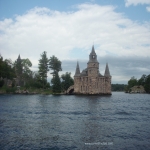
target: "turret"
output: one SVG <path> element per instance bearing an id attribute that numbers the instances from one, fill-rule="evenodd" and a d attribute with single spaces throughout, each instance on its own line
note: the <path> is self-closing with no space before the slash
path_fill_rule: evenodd
<path id="1" fill-rule="evenodd" d="M 74 77 L 79 76 L 80 76 L 80 70 L 78 62 L 77 61 L 76 71 Z"/>
<path id="2" fill-rule="evenodd" d="M 21 62 L 21 60 L 20 53 L 17 59 L 17 62 Z"/>
<path id="3" fill-rule="evenodd" d="M 109 70 L 108 63 L 106 63 L 105 73 L 104 76 L 109 77 L 111 77 Z"/>
<path id="4" fill-rule="evenodd" d="M 95 52 L 94 45 L 92 46 L 92 50 L 89 56 L 89 62 L 99 62 L 97 60 L 97 56 Z"/>

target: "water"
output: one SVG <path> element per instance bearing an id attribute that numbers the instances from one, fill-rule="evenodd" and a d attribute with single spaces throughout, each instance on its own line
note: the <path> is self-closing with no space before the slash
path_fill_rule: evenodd
<path id="1" fill-rule="evenodd" d="M 56 96 L 51 95 L 47 96 L 41 95 L 0 95 L 0 149 L 4 150 L 7 149 L 33 149 L 66 150 L 104 150 L 118 149 L 137 150 L 145 150 L 150 148 L 150 95 L 146 94 L 127 94 L 120 92 L 114 92 L 112 96 L 64 96 L 66 95 Z"/>

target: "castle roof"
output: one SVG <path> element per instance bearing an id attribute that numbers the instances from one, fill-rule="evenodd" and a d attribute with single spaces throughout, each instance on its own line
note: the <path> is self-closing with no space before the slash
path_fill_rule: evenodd
<path id="1" fill-rule="evenodd" d="M 108 68 L 108 63 L 106 63 L 105 73 L 104 76 L 109 77 L 110 77 L 109 66 Z"/>
<path id="2" fill-rule="evenodd" d="M 87 62 L 99 62 L 97 60 L 97 56 L 95 52 L 94 45 L 92 46 L 92 50 L 89 56 L 89 61 Z"/>
<path id="3" fill-rule="evenodd" d="M 94 47 L 94 46 L 93 44 L 91 54 L 94 55 L 96 55 Z"/>
<path id="4" fill-rule="evenodd" d="M 80 76 L 80 70 L 78 62 L 77 61 L 76 71 L 74 76 Z"/>
<path id="5" fill-rule="evenodd" d="M 81 74 L 81 76 L 88 76 L 88 72 L 87 74 L 88 70 L 87 68 L 83 70 Z"/>
<path id="6" fill-rule="evenodd" d="M 19 53 L 18 59 L 22 60 L 21 59 L 20 54 Z"/>

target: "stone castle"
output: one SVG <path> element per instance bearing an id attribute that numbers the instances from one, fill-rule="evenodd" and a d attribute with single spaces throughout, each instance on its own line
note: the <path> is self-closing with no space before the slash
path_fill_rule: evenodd
<path id="1" fill-rule="evenodd" d="M 104 76 L 99 72 L 99 62 L 97 60 L 97 56 L 95 52 L 94 46 L 93 45 L 92 50 L 89 56 L 89 60 L 87 64 L 87 68 L 85 69 L 80 73 L 80 70 L 78 62 L 77 61 L 77 65 L 74 77 L 74 84 L 73 86 L 74 90 L 74 94 L 106 94 L 111 95 L 111 76 L 109 70 L 108 64 L 106 64 L 106 66 Z"/>

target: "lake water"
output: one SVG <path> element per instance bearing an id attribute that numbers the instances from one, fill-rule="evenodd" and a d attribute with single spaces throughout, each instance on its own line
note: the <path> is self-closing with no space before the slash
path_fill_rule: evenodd
<path id="1" fill-rule="evenodd" d="M 77 96 L 73 95 L 67 96 L 63 95 L 59 96 L 47 95 L 0 95 L 0 149 L 4 150 L 7 149 L 27 149 L 72 150 L 109 150 L 113 149 L 116 150 L 122 149 L 129 150 L 145 150 L 150 149 L 150 94 L 126 94 L 122 92 L 113 92 L 111 96 Z"/>

